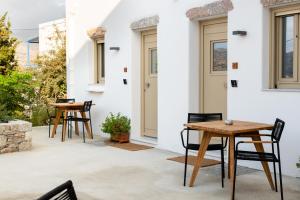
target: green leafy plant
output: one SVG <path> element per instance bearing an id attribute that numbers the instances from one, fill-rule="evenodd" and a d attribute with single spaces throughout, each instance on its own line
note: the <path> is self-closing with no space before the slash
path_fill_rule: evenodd
<path id="1" fill-rule="evenodd" d="M 44 126 L 44 125 L 48 124 L 49 117 L 47 112 L 47 108 L 48 109 L 46 105 L 37 105 L 32 108 L 32 112 L 31 119 L 32 126 Z"/>
<path id="2" fill-rule="evenodd" d="M 297 168 L 300 168 L 300 156 L 299 158 L 299 163 L 296 163 Z"/>
<path id="3" fill-rule="evenodd" d="M 15 56 L 16 52 L 16 48 L 18 44 L 19 43 L 15 37 L 13 37 L 11 29 L 11 24 L 9 20 L 7 18 L 7 13 L 6 13 L 2 16 L 0 16 L 0 74 L 5 75 L 16 69 L 18 64 Z"/>
<path id="4" fill-rule="evenodd" d="M 7 119 L 14 118 L 23 119 L 27 119 L 30 117 L 25 115 L 25 111 L 30 109 L 35 97 L 35 88 L 33 83 L 31 74 L 14 71 L 9 74 L 5 75 L 0 74 L 0 106 L 1 104 L 0 110 L 3 119 Z"/>
<path id="5" fill-rule="evenodd" d="M 115 115 L 111 113 L 107 116 L 105 120 L 102 124 L 102 126 L 101 130 L 105 133 L 107 133 L 111 135 L 125 134 L 129 134 L 131 127 L 131 120 L 127 117 L 119 113 Z"/>
<path id="6" fill-rule="evenodd" d="M 0 105 L 0 123 L 6 123 L 11 120 L 12 120 L 12 118 L 9 114 L 4 105 Z"/>

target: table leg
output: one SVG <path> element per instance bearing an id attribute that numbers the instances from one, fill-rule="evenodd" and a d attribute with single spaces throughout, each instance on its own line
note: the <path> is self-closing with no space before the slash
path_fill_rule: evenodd
<path id="1" fill-rule="evenodd" d="M 234 173 L 235 168 L 234 170 L 235 156 L 234 158 L 235 150 L 235 136 L 230 136 L 229 139 L 229 152 L 228 156 L 229 154 L 228 163 L 228 178 L 231 179 L 230 182 L 231 191 L 232 191 L 231 195 L 231 199 L 234 200 L 233 191 L 233 183 L 234 177 L 233 179 Z"/>
<path id="2" fill-rule="evenodd" d="M 54 137 L 56 133 L 57 127 L 59 123 L 61 116 L 62 112 L 59 110 L 57 110 L 56 118 L 55 118 L 54 122 L 54 126 L 52 130 L 51 137 L 51 138 L 55 138 Z"/>
<path id="3" fill-rule="evenodd" d="M 92 135 L 90 127 L 88 122 L 86 122 L 84 123 L 89 137 L 91 139 L 93 139 L 93 135 Z M 85 112 L 80 112 L 82 117 L 82 118 L 86 118 L 86 116 Z"/>
<path id="4" fill-rule="evenodd" d="M 228 179 L 229 179 L 233 176 L 234 172 L 234 158 L 235 142 L 235 138 L 234 136 L 230 136 L 229 139 L 229 150 L 228 157 L 229 155 L 228 162 Z"/>
<path id="5" fill-rule="evenodd" d="M 190 187 L 193 187 L 194 185 L 195 180 L 201 166 L 201 164 L 203 160 L 208 146 L 211 139 L 211 135 L 207 132 L 204 132 L 203 135 L 202 141 L 199 149 L 197 159 L 195 163 L 194 162 L 194 167 L 190 182 Z"/>
<path id="6" fill-rule="evenodd" d="M 62 138 L 62 142 L 66 141 L 65 140 L 67 129 L 67 122 L 68 112 L 66 109 L 64 112 L 64 116 L 63 129 Z"/>
<path id="7" fill-rule="evenodd" d="M 79 136 L 79 130 L 78 125 L 78 121 L 75 121 L 75 134 Z M 77 118 L 77 113 L 75 110 L 74 115 L 74 117 Z"/>
<path id="8" fill-rule="evenodd" d="M 265 173 L 269 183 L 272 190 L 276 190 L 275 189 L 271 173 L 269 167 L 268 162 L 263 161 L 261 162 Z M 264 152 L 264 148 L 262 143 L 256 143 L 254 144 L 257 152 Z M 260 138 L 259 133 L 257 133 L 257 136 L 252 136 L 252 140 L 255 141 L 261 141 L 261 136 Z"/>

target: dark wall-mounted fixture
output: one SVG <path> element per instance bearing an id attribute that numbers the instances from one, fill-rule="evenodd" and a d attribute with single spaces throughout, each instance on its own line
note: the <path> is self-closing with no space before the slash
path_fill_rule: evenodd
<path id="1" fill-rule="evenodd" d="M 238 81 L 236 80 L 231 80 L 231 85 L 233 88 L 237 88 L 238 86 Z"/>
<path id="2" fill-rule="evenodd" d="M 120 49 L 120 47 L 110 47 L 110 50 L 119 51 Z"/>
<path id="3" fill-rule="evenodd" d="M 235 30 L 237 31 L 233 31 L 232 34 L 233 35 L 246 36 L 247 35 L 247 31 Z"/>

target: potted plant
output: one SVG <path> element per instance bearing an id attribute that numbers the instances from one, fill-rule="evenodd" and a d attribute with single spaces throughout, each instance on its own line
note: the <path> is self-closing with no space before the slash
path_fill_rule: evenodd
<path id="1" fill-rule="evenodd" d="M 115 115 L 111 113 L 110 113 L 102 124 L 102 126 L 101 130 L 105 133 L 110 134 L 112 142 L 113 141 L 115 141 L 120 143 L 129 142 L 129 138 L 131 126 L 131 122 L 129 118 L 119 113 Z"/>

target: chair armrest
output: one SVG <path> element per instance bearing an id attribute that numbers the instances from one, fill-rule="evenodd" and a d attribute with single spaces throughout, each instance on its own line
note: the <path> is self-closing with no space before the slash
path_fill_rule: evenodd
<path id="1" fill-rule="evenodd" d="M 237 143 L 236 146 L 236 151 L 238 151 L 238 148 L 240 144 L 273 144 L 278 142 L 275 141 L 241 141 Z"/>
<path id="2" fill-rule="evenodd" d="M 269 144 L 274 143 L 276 142 L 268 141 L 244 141 L 241 143 L 254 143 L 252 144 L 259 143 L 271 143 Z"/>
<path id="3" fill-rule="evenodd" d="M 270 134 L 256 134 L 250 133 L 248 134 L 238 135 L 238 137 L 248 137 L 259 136 L 268 137 L 272 137 L 272 135 Z"/>
<path id="4" fill-rule="evenodd" d="M 180 132 L 182 144 L 184 148 L 187 148 L 187 144 L 185 144 L 183 136 L 183 133 L 188 130 L 190 129 L 187 128 L 185 128 Z M 188 134 L 188 133 L 187 132 L 187 134 Z"/>

